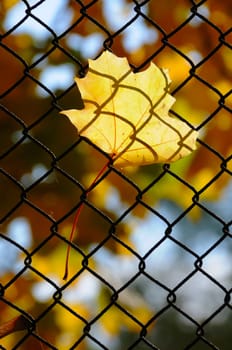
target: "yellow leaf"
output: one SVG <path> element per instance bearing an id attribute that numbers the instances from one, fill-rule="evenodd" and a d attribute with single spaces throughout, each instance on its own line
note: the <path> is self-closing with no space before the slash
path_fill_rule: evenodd
<path id="1" fill-rule="evenodd" d="M 185 123 L 168 115 L 169 110 L 175 100 L 168 92 L 170 80 L 167 70 L 161 70 L 153 63 L 144 71 L 137 73 L 133 73 L 126 58 L 120 58 L 106 50 L 97 60 L 89 60 L 89 70 L 86 78 L 75 78 L 85 106 L 83 110 L 70 110 L 62 111 L 78 129 L 79 134 L 86 137 L 114 159 L 114 163 L 121 167 L 129 165 L 141 165 L 155 163 L 175 161 L 191 153 L 195 148 L 197 132 L 193 130 Z"/>
<path id="2" fill-rule="evenodd" d="M 2 6 L 3 4 L 3 8 L 6 10 L 8 10 L 14 6 L 18 3 L 18 0 L 4 0 Z"/>

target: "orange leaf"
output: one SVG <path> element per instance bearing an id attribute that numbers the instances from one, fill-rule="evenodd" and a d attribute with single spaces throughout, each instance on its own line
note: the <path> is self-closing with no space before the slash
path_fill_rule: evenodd
<path id="1" fill-rule="evenodd" d="M 19 331 L 28 329 L 31 325 L 30 321 L 22 315 L 19 316 L 14 318 L 6 322 L 0 326 L 0 338 L 2 338 L 12 333 Z"/>

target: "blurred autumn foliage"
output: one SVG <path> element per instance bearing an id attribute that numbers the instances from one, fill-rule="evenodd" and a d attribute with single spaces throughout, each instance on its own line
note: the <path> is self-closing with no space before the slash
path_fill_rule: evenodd
<path id="1" fill-rule="evenodd" d="M 1 165 L 0 180 L 1 202 L 0 207 L 1 241 L 5 251 L 10 251 L 12 244 L 10 235 L 12 223 L 25 218 L 29 237 L 24 247 L 20 238 L 16 239 L 19 243 L 14 249 L 14 257 L 1 268 L 1 282 L 0 321 L 3 323 L 19 315 L 22 309 L 36 320 L 37 330 L 27 331 L 32 334 L 21 341 L 26 334 L 21 332 L 3 339 L 1 349 L 41 349 L 41 343 L 34 334 L 38 334 L 49 343 L 42 346 L 52 349 L 98 349 L 95 335 L 90 336 L 88 330 L 92 325 L 103 333 L 100 342 L 104 343 L 104 336 L 111 339 L 117 338 L 122 330 L 134 334 L 141 332 L 141 324 L 146 325 L 147 332 L 159 321 L 153 321 L 156 310 L 151 308 L 141 296 L 136 286 L 126 289 L 125 283 L 112 276 L 108 285 L 109 271 L 100 269 L 96 256 L 103 245 L 107 253 L 138 265 L 140 259 L 133 254 L 135 247 L 131 237 L 136 219 L 144 220 L 162 198 L 173 202 L 194 221 L 199 220 L 202 214 L 201 204 L 204 200 L 218 200 L 231 179 L 232 96 L 231 91 L 231 21 L 232 5 L 230 0 L 218 1 L 209 0 L 205 1 L 170 0 L 137 2 L 133 1 L 60 1 L 52 5 L 58 9 L 52 19 L 47 15 L 51 9 L 51 1 L 2 0 L 0 6 L 0 101 L 1 105 L 0 116 L 0 157 Z M 171 113 L 200 132 L 197 151 L 187 158 L 179 161 L 166 168 L 161 165 L 153 165 L 120 171 L 113 169 L 90 193 L 80 217 L 75 243 L 79 249 L 72 251 L 70 281 L 62 281 L 67 242 L 73 219 L 82 195 L 106 160 L 102 154 L 83 138 L 79 138 L 75 129 L 66 117 L 59 115 L 59 110 L 82 107 L 81 97 L 77 95 L 73 80 L 74 75 L 83 75 L 86 71 L 87 57 L 96 58 L 105 48 L 110 48 L 117 56 L 125 56 L 136 71 L 143 70 L 152 60 L 160 67 L 168 68 L 172 80 L 171 93 L 177 98 Z M 95 304 L 80 296 L 80 283 L 89 277 L 95 281 Z"/>

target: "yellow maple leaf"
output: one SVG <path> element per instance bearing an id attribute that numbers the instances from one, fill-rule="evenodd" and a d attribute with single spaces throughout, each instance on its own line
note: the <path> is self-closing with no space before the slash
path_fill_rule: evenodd
<path id="1" fill-rule="evenodd" d="M 126 58 L 120 58 L 106 50 L 97 60 L 89 60 L 89 70 L 86 78 L 75 78 L 78 87 L 84 102 L 84 109 L 80 110 L 73 109 L 60 112 L 68 117 L 78 130 L 79 134 L 87 138 L 102 150 L 109 155 L 114 164 L 121 167 L 130 165 L 137 166 L 147 164 L 175 161 L 191 153 L 196 147 L 197 133 L 185 123 L 169 116 L 168 112 L 175 100 L 168 92 L 170 80 L 167 70 L 161 70 L 153 63 L 145 70 L 135 74 L 130 67 Z M 83 207 L 83 202 L 76 212 L 69 241 L 72 241 L 81 211 Z M 107 162 L 84 193 L 88 194 L 107 168 L 110 162 Z M 69 245 L 67 250 L 64 280 L 68 275 L 68 263 L 71 246 Z"/>
<path id="2" fill-rule="evenodd" d="M 89 71 L 85 78 L 75 78 L 78 87 L 84 102 L 84 109 L 80 110 L 73 109 L 62 111 L 78 129 L 79 134 L 87 138 L 110 156 L 114 160 L 114 164 L 122 167 L 130 165 L 142 165 L 154 163 L 169 162 L 175 161 L 190 154 L 195 148 L 197 133 L 185 123 L 168 115 L 168 112 L 175 100 L 168 92 L 170 80 L 167 70 L 161 70 L 153 62 L 145 71 L 134 73 L 131 69 L 126 58 L 121 58 L 106 50 L 97 60 L 89 60 Z"/>

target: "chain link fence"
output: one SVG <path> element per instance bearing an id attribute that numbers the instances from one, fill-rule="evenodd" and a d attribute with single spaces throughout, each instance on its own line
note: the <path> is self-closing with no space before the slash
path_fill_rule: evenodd
<path id="1" fill-rule="evenodd" d="M 220 53 L 226 51 L 223 57 L 231 57 L 231 29 L 218 25 L 226 20 L 227 13 L 217 10 L 213 21 L 211 1 L 159 2 L 151 1 L 65 1 L 53 2 L 48 0 L 34 1 L 23 0 L 8 8 L 7 1 L 2 1 L 3 24 L 1 30 L 0 53 L 1 71 L 1 218 L 0 250 L 1 254 L 1 324 L 19 333 L 2 338 L 1 349 L 62 349 L 218 349 L 225 350 L 230 348 L 231 316 L 231 216 L 230 204 L 231 152 L 230 140 L 231 130 L 231 86 L 229 63 L 221 62 Z M 189 121 L 187 112 L 177 108 L 171 111 L 172 115 L 199 131 L 198 149 L 187 165 L 183 162 L 186 171 L 183 175 L 178 166 L 166 164 L 144 167 L 128 174 L 112 166 L 96 185 L 90 198 L 86 196 L 88 178 L 97 173 L 99 158 L 104 157 L 90 141 L 77 135 L 70 123 L 59 115 L 60 110 L 81 106 L 73 80 L 73 75 L 86 75 L 88 54 L 96 57 L 105 49 L 110 49 L 116 54 L 129 55 L 129 61 L 135 71 L 141 71 L 152 61 L 159 62 L 159 57 L 169 57 L 175 61 L 174 75 L 179 73 L 176 85 L 174 76 L 172 94 L 185 105 L 190 85 L 194 83 L 193 103 L 201 103 L 212 95 L 214 102 L 200 119 L 196 115 Z M 73 217 L 82 202 L 85 208 L 80 218 L 80 232 L 72 244 L 68 238 Z M 70 265 L 70 278 L 63 282 L 60 267 L 64 265 L 65 251 L 70 244 L 73 256 Z M 211 62 L 220 62 L 215 67 L 221 80 L 222 89 L 210 79 Z M 113 194 L 101 201 L 101 197 L 108 187 Z M 166 195 L 166 200 L 160 197 L 158 203 L 154 198 L 159 192 Z M 177 9 L 179 20 L 174 24 L 173 17 Z M 210 174 L 206 173 L 207 162 L 212 165 Z M 127 236 L 128 219 L 132 228 Z M 8 333 L 1 327 L 1 337 Z M 57 14 L 51 20 L 49 16 L 53 11 Z M 19 324 L 10 321 L 14 315 Z M 217 195 L 211 197 L 211 188 Z M 139 183 L 139 177 L 147 180 Z M 56 277 L 58 268 L 61 278 Z M 204 72 L 209 71 L 209 80 Z M 167 18 L 166 27 L 162 19 Z"/>

